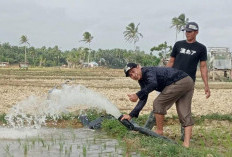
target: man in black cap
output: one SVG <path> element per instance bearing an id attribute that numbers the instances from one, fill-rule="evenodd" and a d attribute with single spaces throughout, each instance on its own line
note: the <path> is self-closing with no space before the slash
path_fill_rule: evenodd
<path id="1" fill-rule="evenodd" d="M 204 88 L 206 96 L 206 98 L 210 98 L 210 91 L 208 83 L 208 79 L 207 60 L 207 51 L 206 47 L 202 44 L 198 42 L 197 43 L 196 36 L 197 36 L 199 31 L 199 27 L 197 23 L 193 22 L 188 22 L 185 27 L 182 31 L 185 31 L 186 39 L 181 41 L 176 42 L 171 53 L 169 63 L 168 61 L 167 67 L 172 67 L 183 71 L 187 73 L 193 80 L 195 83 L 196 76 L 197 66 L 200 61 L 200 66 L 201 76 L 204 83 Z M 182 135 L 182 141 L 184 136 L 185 135 Z M 184 128 L 180 129 L 183 130 L 183 129 Z"/>
<path id="2" fill-rule="evenodd" d="M 156 118 L 156 122 L 157 126 L 156 131 L 157 134 L 163 135 L 163 130 L 164 116 L 169 108 L 176 102 L 176 105 L 178 116 L 181 124 L 185 129 L 186 132 L 184 140 L 183 146 L 188 147 L 190 140 L 192 131 L 193 121 L 191 113 L 191 102 L 193 91 L 192 93 L 194 87 L 194 83 L 190 76 L 184 72 L 173 68 L 165 67 L 142 67 L 134 63 L 128 63 L 124 69 L 126 76 L 134 80 L 138 81 L 141 88 L 141 90 L 134 94 L 128 94 L 129 100 L 135 103 L 139 98 L 139 101 L 132 111 L 127 115 L 123 115 L 121 120 L 125 119 L 129 120 L 134 117 L 138 117 L 139 113 L 142 109 L 146 103 L 149 93 L 155 90 L 161 92 L 154 101 L 153 106 L 153 112 Z"/>
<path id="3" fill-rule="evenodd" d="M 193 22 L 189 22 L 182 31 L 185 31 L 186 39 L 181 41 L 176 42 L 173 48 L 170 59 L 167 65 L 167 67 L 172 67 L 183 71 L 187 73 L 193 80 L 195 83 L 198 62 L 200 61 L 200 66 L 201 76 L 204 82 L 206 98 L 210 98 L 210 90 L 208 85 L 208 81 L 207 62 L 206 64 L 207 58 L 207 51 L 206 47 L 202 44 L 196 41 L 196 37 L 199 31 L 199 28 L 197 23 Z"/>
<path id="4" fill-rule="evenodd" d="M 176 42 L 174 46 L 172 51 L 171 56 L 167 65 L 167 67 L 173 67 L 173 68 L 181 70 L 187 73 L 193 80 L 195 83 L 196 76 L 197 66 L 200 61 L 200 66 L 201 76 L 203 80 L 205 86 L 204 88 L 206 96 L 206 98 L 210 98 L 210 90 L 208 85 L 208 81 L 207 62 L 206 64 L 207 56 L 207 51 L 206 47 L 202 44 L 196 41 L 196 35 L 197 37 L 199 31 L 199 27 L 197 23 L 193 22 L 189 22 L 182 31 L 185 31 L 186 39 L 187 40 L 183 40 Z M 145 127 L 149 128 L 151 129 L 154 125 L 153 121 L 155 121 L 154 117 L 152 117 L 152 112 L 147 122 L 146 123 Z M 184 135 L 182 135 L 181 139 L 183 140 Z M 182 127 L 182 133 L 184 133 Z"/>

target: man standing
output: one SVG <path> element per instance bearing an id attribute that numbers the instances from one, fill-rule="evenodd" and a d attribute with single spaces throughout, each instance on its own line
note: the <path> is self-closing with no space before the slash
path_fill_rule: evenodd
<path id="1" fill-rule="evenodd" d="M 173 48 L 170 59 L 167 65 L 167 67 L 172 67 L 183 71 L 187 73 L 193 80 L 195 83 L 196 76 L 197 66 L 200 60 L 200 66 L 201 76 L 203 80 L 205 86 L 204 91 L 205 89 L 206 98 L 210 98 L 210 90 L 208 84 L 208 73 L 206 59 L 207 61 L 207 52 L 206 47 L 202 44 L 196 41 L 196 37 L 198 33 L 199 29 L 198 24 L 194 22 L 189 22 L 182 31 L 185 31 L 186 39 L 181 41 L 176 42 Z M 151 113 L 147 122 L 146 121 L 145 127 L 152 129 L 155 120 Z M 184 140 L 184 135 L 183 128 L 181 128 L 183 134 L 182 135 L 181 139 Z"/>
<path id="2" fill-rule="evenodd" d="M 196 36 L 198 35 L 199 29 L 198 24 L 194 22 L 189 22 L 182 31 L 185 31 L 186 39 L 181 41 L 176 42 L 173 48 L 169 62 L 167 63 L 167 67 L 172 67 L 183 71 L 187 73 L 193 80 L 195 83 L 196 76 L 197 66 L 200 60 L 200 66 L 201 76 L 205 86 L 204 88 L 206 96 L 206 98 L 210 98 L 210 90 L 208 84 L 208 73 L 206 59 L 207 61 L 207 51 L 206 47 L 202 44 L 198 42 L 197 43 Z M 152 128 L 155 124 L 155 118 L 152 113 L 151 113 L 145 125 L 146 128 L 152 129 Z M 181 140 L 185 141 L 184 140 L 184 129 L 182 126 L 181 130 L 182 134 Z M 161 117 L 162 120 L 165 117 Z"/>
<path id="3" fill-rule="evenodd" d="M 153 113 L 155 114 L 157 127 L 156 133 L 163 136 L 163 128 L 164 116 L 169 108 L 176 102 L 178 116 L 181 124 L 185 129 L 186 133 L 185 134 L 183 146 L 189 147 L 190 139 L 192 131 L 193 121 L 191 113 L 191 103 L 194 86 L 194 83 L 190 76 L 188 76 L 185 72 L 173 68 L 165 67 L 142 67 L 134 63 L 128 63 L 124 70 L 126 76 L 134 80 L 138 81 L 139 85 L 140 85 L 141 89 L 140 91 L 134 94 L 128 94 L 129 100 L 135 103 L 139 98 L 139 101 L 133 110 L 127 115 L 123 115 L 121 120 L 125 119 L 129 120 L 134 117 L 138 117 L 139 113 L 142 109 L 146 103 L 149 93 L 155 90 L 161 92 L 158 96 L 154 101 L 153 106 Z"/>
<path id="4" fill-rule="evenodd" d="M 182 31 L 185 31 L 186 39 L 181 41 L 176 42 L 173 48 L 170 59 L 167 65 L 167 67 L 172 67 L 183 71 L 187 73 L 193 80 L 195 83 L 196 76 L 197 66 L 200 60 L 200 70 L 202 79 L 204 83 L 204 88 L 206 96 L 206 98 L 210 98 L 210 90 L 208 84 L 208 78 L 207 61 L 206 63 L 207 57 L 207 51 L 206 47 L 202 44 L 198 42 L 197 43 L 196 36 L 198 35 L 199 29 L 198 24 L 194 22 L 189 22 Z M 181 139 L 183 140 L 184 135 L 183 128 L 181 128 L 182 135 Z"/>
<path id="5" fill-rule="evenodd" d="M 203 80 L 205 86 L 205 90 L 206 98 L 210 98 L 210 90 L 208 84 L 208 79 L 207 62 L 206 64 L 207 56 L 207 51 L 206 47 L 202 44 L 196 41 L 196 37 L 198 33 L 199 29 L 197 23 L 193 22 L 189 22 L 182 31 L 185 31 L 186 39 L 181 41 L 176 42 L 173 48 L 170 59 L 167 65 L 167 67 L 172 67 L 183 71 L 187 73 L 193 80 L 195 83 L 196 76 L 197 66 L 200 60 L 200 66 L 201 76 Z"/>

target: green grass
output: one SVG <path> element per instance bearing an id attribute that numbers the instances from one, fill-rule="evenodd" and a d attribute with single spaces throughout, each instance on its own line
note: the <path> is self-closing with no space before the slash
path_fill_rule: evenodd
<path id="1" fill-rule="evenodd" d="M 5 119 L 6 114 L 4 113 L 2 114 L 0 114 L 0 123 L 5 124 L 7 124 L 7 121 Z"/>
<path id="2" fill-rule="evenodd" d="M 131 151 L 138 150 L 141 154 L 145 156 L 166 157 L 177 157 L 184 156 L 182 157 L 194 156 L 198 157 L 202 156 L 206 156 L 210 154 L 217 156 L 221 156 L 220 155 L 219 153 L 218 155 L 214 149 L 200 149 L 195 147 L 187 149 L 178 144 L 179 145 L 172 144 L 167 142 L 160 139 L 155 138 L 147 136 L 144 135 L 136 132 L 127 130 L 122 124 L 121 126 L 119 121 L 118 123 L 118 120 L 105 120 L 102 126 L 104 131 L 106 131 L 110 136 L 118 138 L 121 141 L 126 141 L 127 144 L 124 144 L 126 150 L 130 152 Z"/>
<path id="3" fill-rule="evenodd" d="M 126 127 L 123 126 L 118 120 L 114 119 L 105 119 L 102 124 L 102 129 L 108 133 L 110 135 L 114 137 L 122 138 L 128 134 L 129 132 Z"/>
<path id="4" fill-rule="evenodd" d="M 221 125 L 220 122 L 225 121 L 231 122 L 231 115 L 211 114 L 193 118 L 197 119 L 197 123 L 194 127 L 193 137 L 192 138 L 191 147 L 187 149 L 182 146 L 182 142 L 179 140 L 180 136 L 180 130 L 173 129 L 180 126 L 177 116 L 170 117 L 165 120 L 167 122 L 170 120 L 174 120 L 178 122 L 169 126 L 173 134 L 178 135 L 173 139 L 179 143 L 178 145 L 172 144 L 162 140 L 144 135 L 133 131 L 128 130 L 116 120 L 111 119 L 111 120 L 106 119 L 103 123 L 102 128 L 105 131 L 111 136 L 119 139 L 127 151 L 132 152 L 136 150 L 144 156 L 167 157 L 198 157 L 211 156 L 215 157 L 222 156 L 227 156 L 229 157 L 232 152 L 232 143 L 231 138 L 232 136 L 231 129 L 226 126 Z M 143 115 L 135 120 L 139 125 L 143 126 L 147 119 L 149 115 Z M 220 123 L 216 124 L 209 125 L 208 123 L 213 120 Z M 173 138 L 172 136 L 168 138 Z"/>
<path id="5" fill-rule="evenodd" d="M 227 120 L 231 122 L 232 122 L 232 115 L 230 114 L 226 114 L 222 115 L 217 113 L 212 113 L 214 114 L 210 114 L 201 116 L 201 119 L 217 120 L 222 121 Z"/>

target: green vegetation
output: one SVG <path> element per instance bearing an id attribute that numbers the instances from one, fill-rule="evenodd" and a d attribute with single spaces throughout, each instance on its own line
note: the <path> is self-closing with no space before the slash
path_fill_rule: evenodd
<path id="1" fill-rule="evenodd" d="M 172 23 L 171 28 L 174 27 L 175 27 L 176 31 L 176 41 L 177 39 L 177 35 L 183 28 L 188 22 L 189 20 L 190 19 L 186 18 L 184 13 L 181 14 L 177 17 L 172 18 Z M 184 37 L 184 33 L 183 31 L 183 35 Z"/>
<path id="2" fill-rule="evenodd" d="M 152 54 L 148 54 L 143 51 L 137 51 L 135 52 L 131 50 L 117 49 L 108 49 L 104 50 L 100 49 L 96 50 L 90 50 L 90 48 L 74 48 L 71 50 L 61 51 L 58 46 L 51 47 L 47 48 L 44 46 L 40 48 L 30 47 L 29 46 L 26 50 L 26 46 L 24 47 L 12 46 L 8 43 L 2 43 L 0 46 L 0 62 L 8 62 L 11 64 L 18 64 L 21 62 L 27 61 L 31 67 L 50 67 L 66 65 L 71 68 L 74 68 L 82 66 L 84 62 L 95 61 L 101 66 L 112 68 L 123 68 L 127 62 L 134 62 L 139 63 L 144 66 L 153 65 L 158 65 L 160 59 Z"/>
<path id="3" fill-rule="evenodd" d="M 171 130 L 172 134 L 166 136 L 178 142 L 180 145 L 176 145 L 168 143 L 159 139 L 146 136 L 133 131 L 129 131 L 116 120 L 105 120 L 102 125 L 104 131 L 106 131 L 110 136 L 118 138 L 124 145 L 129 152 L 132 151 L 137 150 L 145 156 L 160 156 L 165 157 L 169 156 L 171 157 L 188 156 L 192 156 L 196 157 L 201 156 L 227 156 L 229 157 L 232 152 L 232 143 L 231 138 L 232 136 L 231 131 L 231 127 L 229 128 L 220 124 L 220 122 L 231 122 L 232 115 L 211 114 L 203 116 L 193 118 L 197 121 L 194 127 L 193 140 L 191 143 L 191 148 L 187 149 L 181 146 L 180 135 L 180 127 L 178 120 L 176 116 L 166 118 L 165 122 L 169 124 L 167 127 Z M 140 125 L 144 125 L 144 124 L 148 117 L 148 115 L 144 115 L 134 120 Z M 174 123 L 170 124 L 169 121 L 174 121 Z"/>
<path id="4" fill-rule="evenodd" d="M 167 65 L 165 63 L 165 59 L 169 58 L 170 55 L 172 50 L 172 46 L 168 46 L 166 40 L 164 43 L 160 44 L 157 46 L 155 46 L 150 49 L 151 53 L 154 51 L 157 51 L 158 54 L 160 59 L 163 61 L 163 65 Z"/>
<path id="5" fill-rule="evenodd" d="M 90 49 L 91 51 L 90 46 L 91 41 L 92 43 L 93 37 L 89 32 L 84 32 L 83 35 L 83 40 L 80 41 L 83 42 L 90 44 L 89 45 L 89 49 L 87 50 L 88 52 L 88 56 L 87 59 L 88 57 L 87 61 L 89 64 Z"/>
<path id="6" fill-rule="evenodd" d="M 139 37 L 143 37 L 143 36 L 140 32 L 139 34 L 138 27 L 140 24 L 140 22 L 135 28 L 135 24 L 134 23 L 130 23 L 126 28 L 126 29 L 123 33 L 126 41 L 127 41 L 134 44 L 134 48 L 136 52 L 136 42 L 140 41 L 139 40 Z"/>
<path id="7" fill-rule="evenodd" d="M 100 49 L 96 50 L 91 50 L 90 45 L 94 37 L 92 36 L 90 32 L 83 32 L 83 38 L 79 41 L 89 45 L 86 47 L 79 47 L 64 51 L 60 50 L 58 45 L 48 48 L 44 46 L 40 48 L 36 48 L 30 45 L 28 37 L 26 35 L 22 35 L 20 39 L 20 44 L 25 45 L 22 47 L 12 46 L 8 43 L 0 43 L 0 62 L 8 62 L 11 64 L 18 64 L 21 62 L 28 63 L 32 67 L 50 67 L 67 65 L 70 68 L 75 68 L 79 66 L 85 66 L 85 63 L 96 62 L 101 66 L 113 68 L 120 68 L 124 67 L 126 63 L 131 62 L 135 62 L 140 64 L 143 66 L 154 66 L 159 64 L 160 60 L 166 57 L 173 47 L 168 46 L 166 41 L 162 44 L 152 47 L 149 55 L 148 52 L 140 51 L 139 47 L 136 46 L 136 44 L 143 35 L 139 32 L 139 28 L 140 22 L 136 25 L 132 22 L 127 25 L 123 34 L 125 40 L 129 42 L 134 44 L 134 50 L 128 50 L 117 48 L 104 50 Z M 175 27 L 176 31 L 176 41 L 177 39 L 177 35 L 185 25 L 189 19 L 184 16 L 186 15 L 182 13 L 177 17 L 172 18 L 172 23 L 171 27 Z M 158 51 L 159 57 L 152 54 L 153 50 Z"/>
<path id="8" fill-rule="evenodd" d="M 57 134 L 53 135 L 51 133 L 51 137 L 48 136 L 44 137 L 40 137 L 38 136 L 37 138 L 33 137 L 34 138 L 27 137 L 22 139 L 18 139 L 19 143 L 15 143 L 14 141 L 11 141 L 10 144 L 6 144 L 2 147 L 4 152 L 5 153 L 1 152 L 2 157 L 3 156 L 11 157 L 18 156 L 34 156 L 36 153 L 36 156 L 40 155 L 41 156 L 56 156 L 56 155 L 68 157 L 73 156 L 85 156 L 83 157 L 89 156 L 93 153 L 92 150 L 96 152 L 101 156 L 107 156 L 113 153 L 117 155 L 117 154 L 121 153 L 120 150 L 117 150 L 118 146 L 118 144 L 112 145 L 107 144 L 111 140 L 109 139 L 105 140 L 107 139 L 100 140 L 94 143 L 93 139 L 86 136 L 75 138 L 77 139 L 71 139 L 70 134 L 70 132 L 66 130 L 65 134 L 57 132 Z M 115 147 L 115 151 L 112 151 L 111 146 Z M 78 130 L 73 133 L 77 134 Z M 100 135 L 93 135 L 95 136 L 99 136 L 103 137 Z M 108 151 L 108 150 L 113 152 L 105 152 Z M 92 149 L 91 146 L 95 146 Z M 97 146 L 98 150 L 95 150 Z"/>
<path id="9" fill-rule="evenodd" d="M 109 134 L 115 137 L 117 137 L 121 138 L 126 137 L 126 136 L 129 132 L 126 127 L 123 126 L 118 120 L 114 119 L 105 119 L 102 124 L 102 126 L 103 130 L 107 132 Z"/>
<path id="10" fill-rule="evenodd" d="M 93 109 L 89 109 L 85 111 L 84 111 L 87 116 L 89 120 L 89 121 L 96 120 L 94 119 L 98 118 L 102 116 L 106 116 L 107 115 L 106 112 L 102 112 L 97 110 L 99 109 L 91 108 Z"/>
<path id="11" fill-rule="evenodd" d="M 28 62 L 27 61 L 27 53 L 26 48 L 27 50 L 26 43 L 29 47 L 31 45 L 29 44 L 27 36 L 23 35 L 22 35 L 20 39 L 20 44 L 25 44 L 24 49 L 25 47 L 25 54 L 24 63 Z"/>
<path id="12" fill-rule="evenodd" d="M 206 119 L 211 120 L 224 121 L 228 120 L 226 121 L 232 122 L 232 115 L 230 114 L 226 114 L 222 115 L 217 113 L 212 113 L 214 114 L 203 115 L 199 117 L 194 117 L 195 121 L 195 123 L 200 124 L 206 120 Z"/>
<path id="13" fill-rule="evenodd" d="M 7 122 L 5 119 L 6 114 L 4 113 L 2 114 L 0 114 L 0 124 L 6 124 Z"/>

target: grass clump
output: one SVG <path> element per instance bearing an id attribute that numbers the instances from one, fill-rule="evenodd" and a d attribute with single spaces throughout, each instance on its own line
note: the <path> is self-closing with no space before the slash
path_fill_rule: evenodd
<path id="1" fill-rule="evenodd" d="M 0 123 L 3 124 L 7 124 L 7 121 L 5 119 L 6 114 L 4 113 L 2 114 L 0 114 Z"/>
<path id="2" fill-rule="evenodd" d="M 107 115 L 106 112 L 100 111 L 94 108 L 90 109 L 89 109 L 83 112 L 87 115 L 87 116 L 90 122 L 91 121 L 92 121 L 102 116 L 106 116 Z"/>
<path id="3" fill-rule="evenodd" d="M 149 116 L 148 114 L 144 114 L 146 115 L 142 115 L 137 118 L 134 119 L 133 117 L 133 121 L 135 121 L 138 125 L 143 126 L 146 122 Z"/>
<path id="4" fill-rule="evenodd" d="M 140 148 L 147 148 L 145 149 L 147 150 L 142 153 L 146 156 L 169 157 L 195 157 L 206 156 L 209 154 L 216 154 L 210 150 L 202 150 L 194 148 L 185 148 L 180 145 L 171 144 L 164 141 L 156 138 L 152 138 L 148 136 L 144 136 L 144 135 L 140 137 Z"/>
<path id="5" fill-rule="evenodd" d="M 68 114 L 63 113 L 61 114 L 59 119 L 62 120 L 69 120 L 78 119 L 78 116 L 72 113 L 68 113 Z"/>
<path id="6" fill-rule="evenodd" d="M 200 116 L 193 116 L 196 124 L 198 124 L 198 125 L 202 123 L 207 119 L 210 120 L 224 121 L 228 120 L 226 121 L 232 122 L 232 115 L 230 114 L 225 114 L 211 113 L 213 114 L 209 114 Z"/>
<path id="7" fill-rule="evenodd" d="M 109 134 L 115 137 L 116 136 L 120 138 L 122 138 L 128 134 L 128 132 L 129 132 L 127 128 L 121 124 L 118 120 L 114 119 L 105 119 L 102 123 L 102 130 L 106 131 Z"/>
<path id="8" fill-rule="evenodd" d="M 227 121 L 232 122 L 232 115 L 230 114 L 224 114 L 224 115 L 216 113 L 212 113 L 214 114 L 210 114 L 201 116 L 201 118 L 205 120 L 205 119 L 214 120 L 222 120 L 220 121 L 229 120 Z"/>

